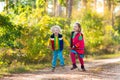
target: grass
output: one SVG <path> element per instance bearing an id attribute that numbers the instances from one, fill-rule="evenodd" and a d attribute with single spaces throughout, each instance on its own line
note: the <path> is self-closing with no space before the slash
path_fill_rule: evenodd
<path id="1" fill-rule="evenodd" d="M 116 58 L 120 57 L 120 53 L 114 53 L 112 54 L 106 54 L 94 57 L 94 59 L 107 59 L 112 58 Z"/>
<path id="2" fill-rule="evenodd" d="M 31 72 L 36 70 L 41 69 L 48 67 L 52 66 L 51 65 L 50 63 L 42 64 L 30 64 L 26 65 L 18 63 L 20 64 L 18 65 L 14 65 L 16 66 L 12 65 L 8 67 L 4 66 L 0 68 L 0 77 L 3 77 L 5 75 L 9 75 L 15 73 L 22 73 Z"/>
<path id="3" fill-rule="evenodd" d="M 1 67 L 0 70 L 0 77 L 2 77 L 4 75 L 9 75 L 13 73 L 24 73 L 33 71 L 41 69 L 48 67 L 51 67 L 51 63 L 49 62 L 50 63 L 36 64 L 30 64 L 24 65 L 26 64 L 18 62 L 16 63 L 17 62 L 13 63 L 8 67 L 9 66 L 1 66 L 3 67 L 0 66 Z M 116 53 L 114 54 L 106 54 L 102 55 L 88 56 L 89 57 L 85 58 L 85 61 L 89 61 L 97 59 L 102 59 L 115 58 L 120 57 L 120 53 Z M 68 60 L 70 60 L 69 57 L 65 60 L 65 63 L 68 65 L 72 63 Z"/>
<path id="4" fill-rule="evenodd" d="M 92 55 L 87 55 L 87 57 L 85 57 L 85 61 L 89 61 L 94 60 L 103 59 L 116 58 L 120 57 L 120 51 L 119 53 L 107 54 L 97 55 L 99 54 L 94 55 L 90 56 Z"/>

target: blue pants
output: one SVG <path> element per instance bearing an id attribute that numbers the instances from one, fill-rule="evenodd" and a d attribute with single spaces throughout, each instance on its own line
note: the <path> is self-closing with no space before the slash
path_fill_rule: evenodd
<path id="1" fill-rule="evenodd" d="M 58 57 L 60 61 L 60 65 L 63 66 L 64 66 L 64 59 L 62 53 L 63 52 L 59 50 L 55 50 L 54 52 L 53 50 L 53 56 L 52 63 L 52 67 L 56 67 L 56 65 L 57 57 Z"/>
<path id="2" fill-rule="evenodd" d="M 71 50 L 72 53 L 76 54 L 80 54 L 79 53 L 78 53 L 74 50 Z M 79 56 L 80 58 L 84 58 L 84 54 L 81 54 Z"/>

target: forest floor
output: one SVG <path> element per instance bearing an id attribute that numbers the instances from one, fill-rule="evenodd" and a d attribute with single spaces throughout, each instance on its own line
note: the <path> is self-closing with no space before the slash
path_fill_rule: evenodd
<path id="1" fill-rule="evenodd" d="M 42 69 L 35 71 L 26 73 L 16 74 L 7 75 L 0 79 L 1 80 L 120 80 L 120 58 L 112 58 L 110 59 L 104 59 L 98 60 L 94 60 L 90 62 L 86 62 L 85 65 L 87 71 L 85 72 L 84 73 L 81 69 L 80 71 L 76 69 L 77 70 L 70 70 L 71 66 L 72 65 L 66 66 L 65 67 L 63 70 L 61 67 L 57 67 L 55 71 L 56 72 L 51 72 L 51 69 L 49 68 Z M 78 65 L 80 69 L 80 65 L 78 63 Z"/>

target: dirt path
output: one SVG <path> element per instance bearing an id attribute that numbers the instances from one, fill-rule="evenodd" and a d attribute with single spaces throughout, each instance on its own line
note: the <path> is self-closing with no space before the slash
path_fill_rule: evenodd
<path id="1" fill-rule="evenodd" d="M 120 58 L 116 58 L 114 59 L 110 59 L 94 60 L 95 61 L 85 63 L 85 64 L 87 71 L 85 72 L 80 71 L 76 70 L 72 71 L 70 69 L 71 66 L 65 66 L 65 69 L 60 68 L 62 67 L 57 67 L 55 72 L 50 72 L 52 71 L 48 68 L 41 70 L 40 70 L 34 72 L 21 74 L 14 74 L 10 76 L 7 76 L 2 79 L 0 79 L 1 80 L 120 80 Z M 80 67 L 79 64 L 78 66 Z"/>

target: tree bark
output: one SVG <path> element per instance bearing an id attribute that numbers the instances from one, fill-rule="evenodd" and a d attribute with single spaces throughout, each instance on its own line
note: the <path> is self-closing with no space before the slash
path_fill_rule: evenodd
<path id="1" fill-rule="evenodd" d="M 108 4 L 108 10 L 111 11 L 111 4 L 112 4 L 111 0 L 107 0 Z"/>
<path id="2" fill-rule="evenodd" d="M 44 9 L 45 11 L 43 12 L 47 13 L 48 12 L 47 8 L 48 10 L 48 0 L 45 0 L 45 4 Z"/>
<path id="3" fill-rule="evenodd" d="M 110 15 L 111 25 L 114 26 L 114 12 L 113 14 L 114 8 L 114 1 L 108 0 L 107 0 L 108 6 L 108 10 L 110 13 Z"/>
<path id="4" fill-rule="evenodd" d="M 68 6 L 68 0 L 66 0 L 66 16 L 67 18 Z"/>
<path id="5" fill-rule="evenodd" d="M 94 4 L 95 10 L 96 12 L 97 6 L 97 0 L 94 0 Z"/>
<path id="6" fill-rule="evenodd" d="M 67 18 L 71 18 L 72 10 L 72 6 L 73 0 L 68 0 L 68 6 L 67 15 L 68 13 Z"/>
<path id="7" fill-rule="evenodd" d="M 112 25 L 114 28 L 114 3 L 112 3 L 111 8 L 111 19 Z"/>
<path id="8" fill-rule="evenodd" d="M 56 5 L 57 1 L 58 0 L 53 0 L 53 15 L 56 16 L 56 7 L 57 3 Z"/>
<path id="9" fill-rule="evenodd" d="M 61 16 L 62 10 L 61 4 L 57 1 L 57 15 L 55 16 Z"/>
<path id="10" fill-rule="evenodd" d="M 87 0 L 81 0 L 82 6 L 83 8 L 87 9 Z"/>
<path id="11" fill-rule="evenodd" d="M 9 0 L 5 0 L 6 8 L 5 9 L 8 14 L 9 4 Z"/>
<path id="12" fill-rule="evenodd" d="M 104 0 L 104 12 L 105 14 L 106 6 L 106 1 Z"/>

